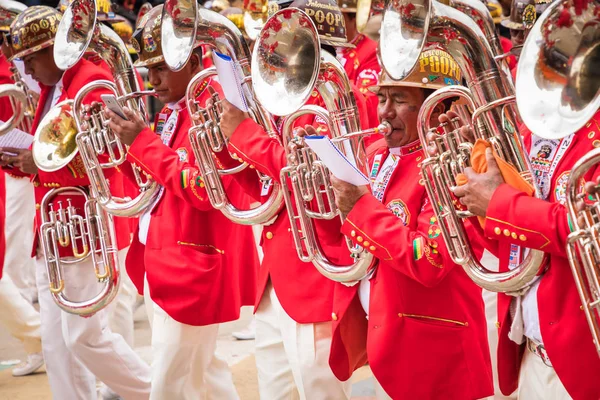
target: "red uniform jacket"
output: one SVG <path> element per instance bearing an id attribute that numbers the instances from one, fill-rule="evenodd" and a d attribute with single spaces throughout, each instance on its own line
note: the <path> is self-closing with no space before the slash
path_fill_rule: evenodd
<path id="1" fill-rule="evenodd" d="M 570 230 L 565 204 L 567 179 L 574 164 L 589 151 L 600 145 L 600 112 L 575 134 L 574 140 L 557 165 L 551 181 L 550 195 L 547 201 L 529 197 L 504 183 L 495 192 L 489 204 L 484 235 L 498 240 L 498 253 L 503 270 L 507 270 L 511 243 L 545 251 L 550 256 L 549 267 L 542 277 L 537 294 L 540 325 L 543 342 L 551 362 L 568 393 L 575 399 L 597 400 L 600 396 L 600 359 L 594 347 L 566 254 L 566 240 Z M 499 384 L 503 393 L 508 394 L 517 388 L 521 357 L 525 348 L 508 339 L 511 323 L 509 308 L 511 297 L 500 293 L 498 304 L 499 337 L 498 354 Z M 584 176 L 586 181 L 599 174 L 597 169 Z M 525 144 L 531 146 L 530 132 L 525 133 Z"/>
<path id="2" fill-rule="evenodd" d="M 343 65 L 349 79 L 366 99 L 368 110 L 369 126 L 377 126 L 379 120 L 377 112 L 378 102 L 377 95 L 368 90 L 368 88 L 378 84 L 378 79 L 381 68 L 378 61 L 377 54 L 377 42 L 370 39 L 363 34 L 359 34 L 350 42 L 356 46 L 355 48 L 338 48 L 338 58 Z M 366 141 L 369 145 L 381 138 L 381 135 L 374 135 Z"/>
<path id="3" fill-rule="evenodd" d="M 349 379 L 353 371 L 368 360 L 374 375 L 388 394 L 395 399 L 479 399 L 493 394 L 491 367 L 481 289 L 474 284 L 462 269 L 450 260 L 420 174 L 420 164 L 424 157 L 420 144 L 416 142 L 401 148 L 402 154 L 385 190 L 382 202 L 370 193 L 361 197 L 347 217 L 341 231 L 374 255 L 379 263 L 371 282 L 368 322 L 357 295 L 359 285 L 352 287 L 336 286 L 333 317 L 334 321 L 330 365 L 337 377 L 342 380 Z M 382 139 L 373 145 L 370 160 L 373 166 L 370 178 L 374 179 L 390 152 Z"/>
<path id="4" fill-rule="evenodd" d="M 89 181 L 79 152 L 74 159 L 66 166 L 55 172 L 46 172 L 39 170 L 37 175 L 32 178 L 37 211 L 35 225 L 36 233 L 41 225 L 40 205 L 44 196 L 52 189 L 67 186 L 89 186 Z M 63 90 L 58 102 L 70 99 L 74 99 L 77 93 L 84 85 L 97 80 L 112 80 L 111 76 L 101 68 L 86 60 L 81 60 L 75 66 L 64 72 L 62 79 L 63 83 Z M 123 249 L 129 245 L 129 228 L 125 219 L 114 217 L 118 248 Z M 51 88 L 40 84 L 41 90 L 39 101 L 32 127 L 32 132 L 36 131 L 39 123 L 44 116 L 42 115 L 46 101 L 51 92 Z M 100 92 L 87 95 L 85 102 L 100 101 Z M 83 201 L 79 198 L 73 198 L 73 204 L 81 213 L 83 209 Z M 60 248 L 62 257 L 72 255 L 71 247 Z M 123 178 L 113 171 L 111 186 Z M 32 253 L 35 257 L 38 237 L 35 237 Z M 66 206 L 66 196 L 60 196 L 57 201 L 62 200 Z"/>
<path id="5" fill-rule="evenodd" d="M 0 51 L 0 84 L 10 84 L 14 83 L 11 78 L 10 65 L 2 53 Z M 2 96 L 4 97 L 0 97 L 0 121 L 7 121 L 13 114 L 12 108 L 8 97 Z"/>
<path id="6" fill-rule="evenodd" d="M 180 112 L 170 146 L 165 146 L 158 135 L 148 128 L 141 132 L 129 149 L 128 158 L 164 187 L 164 192 L 151 213 L 151 220 L 145 246 L 139 242 L 137 228 L 126 262 L 129 275 L 141 294 L 143 290 L 144 272 L 148 281 L 151 298 L 174 319 L 185 324 L 198 326 L 230 321 L 239 318 L 240 306 L 252 304 L 255 295 L 258 260 L 251 227 L 234 224 L 210 204 L 191 149 L 187 133 L 192 124 L 187 111 L 184 107 Z M 244 202 L 244 193 L 230 177 L 224 177 L 225 185 L 232 201 L 238 206 Z M 199 99 L 202 105 L 210 96 L 205 90 Z"/>
<path id="7" fill-rule="evenodd" d="M 332 306 L 334 282 L 325 277 L 310 263 L 305 263 L 299 260 L 291 232 L 291 227 L 287 212 L 284 207 L 276 217 L 273 223 L 264 227 L 261 242 L 264 255 L 258 279 L 258 288 L 255 306 L 257 308 L 270 278 L 275 291 L 283 308 L 291 318 L 300 323 L 312 323 L 330 321 Z M 270 138 L 261 127 L 250 119 L 246 119 L 236 130 L 230 139 L 229 146 L 230 152 L 256 168 L 260 172 L 279 182 L 280 170 L 287 165 L 284 149 L 277 140 Z M 338 217 L 328 221 L 321 220 L 315 222 L 318 238 L 323 249 L 332 262 L 350 262 L 345 259 L 341 260 L 342 245 L 345 246 L 342 235 L 339 231 L 340 223 Z M 357 100 L 362 125 L 366 128 L 366 106 L 363 97 L 358 93 Z M 311 115 L 298 118 L 295 125 L 302 126 L 315 122 Z M 319 104 L 321 100 L 316 91 L 308 102 Z M 327 128 L 316 122 L 318 131 L 322 134 L 327 134 Z"/>

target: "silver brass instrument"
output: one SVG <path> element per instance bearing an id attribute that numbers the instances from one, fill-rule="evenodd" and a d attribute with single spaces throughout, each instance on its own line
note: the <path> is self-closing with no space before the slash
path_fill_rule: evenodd
<path id="1" fill-rule="evenodd" d="M 57 305 L 64 311 L 84 317 L 92 315 L 106 307 L 114 298 L 119 290 L 120 278 L 116 240 L 112 218 L 102 210 L 94 199 L 89 198 L 85 190 L 77 187 L 51 189 L 44 197 L 40 208 L 42 223 L 40 230 L 40 238 L 50 282 L 50 291 Z M 83 300 L 71 300 L 65 290 L 64 268 L 78 268 L 79 264 L 91 258 L 93 262 L 95 275 L 103 285 L 101 291 L 92 298 Z M 72 204 L 75 198 L 83 198 L 85 202 L 84 210 L 79 210 Z M 61 257 L 59 253 L 61 248 L 71 248 L 75 257 Z M 66 196 L 66 204 L 56 198 Z"/>
<path id="2" fill-rule="evenodd" d="M 254 98 L 254 92 L 250 83 L 250 52 L 239 29 L 227 18 L 210 10 L 202 9 L 198 10 L 196 0 L 167 0 L 163 9 L 161 34 L 163 54 L 167 64 L 171 69 L 179 70 L 186 65 L 198 42 L 232 58 L 241 78 L 244 97 L 249 107 L 252 117 L 273 137 L 277 137 L 276 130 L 271 117 Z M 203 71 L 188 85 L 188 106 L 195 126 L 190 132 L 190 138 L 212 206 L 222 211 L 225 216 L 236 223 L 245 224 L 260 224 L 268 221 L 278 214 L 284 204 L 280 185 L 274 181 L 269 199 L 259 207 L 248 210 L 239 210 L 230 203 L 225 192 L 220 176 L 239 172 L 248 166 L 244 163 L 230 171 L 217 168 L 210 153 L 222 150 L 226 143 L 218 128 L 220 113 L 217 108 L 209 109 L 200 109 L 193 99 L 193 89 L 207 77 L 212 75 L 212 72 Z M 216 101 L 213 107 L 218 107 L 220 102 Z"/>
<path id="3" fill-rule="evenodd" d="M 0 125 L 0 135 L 8 132 L 14 128 L 17 128 L 25 132 L 30 133 L 37 105 L 38 95 L 30 90 L 20 75 L 19 71 L 14 63 L 11 63 L 10 70 L 14 84 L 10 84 L 0 85 L 0 97 L 5 96 L 9 97 L 11 105 L 13 111 L 13 115 L 9 121 L 6 121 Z M 10 0 L 0 0 L 0 30 L 9 29 L 12 22 L 18 15 L 27 8 L 23 3 Z M 7 35 L 2 41 L 2 50 L 7 59 L 11 56 L 12 51 L 12 47 L 9 42 L 11 36 Z"/>
<path id="4" fill-rule="evenodd" d="M 437 47 L 449 53 L 458 64 L 469 88 L 451 87 L 438 90 L 425 101 L 419 115 L 419 134 L 423 146 L 427 146 L 426 133 L 435 131 L 429 126 L 429 120 L 436 104 L 445 98 L 458 96 L 467 100 L 473 109 L 472 121 L 476 137 L 488 141 L 503 159 L 514 166 L 523 178 L 535 188 L 528 157 L 517 129 L 521 120 L 513 105 L 514 99 L 505 75 L 500 72 L 492 51 L 483 34 L 472 19 L 461 12 L 436 1 L 428 0 L 408 1 L 388 2 L 383 19 L 379 52 L 383 66 L 392 79 L 404 79 L 413 68 L 423 48 Z M 469 165 L 470 149 L 466 148 L 456 131 L 448 135 L 438 135 L 435 142 L 439 152 L 437 156 L 427 158 L 421 165 L 430 199 L 440 201 L 440 207 L 434 207 L 446 243 L 453 261 L 461 265 L 476 284 L 490 291 L 513 293 L 528 287 L 545 264 L 545 254 L 538 250 L 530 250 L 516 268 L 508 272 L 493 272 L 481 265 L 473 253 L 462 220 L 471 216 L 469 212 L 459 212 L 453 204 L 449 188 L 456 185 L 456 175 Z"/>
<path id="5" fill-rule="evenodd" d="M 120 37 L 112 30 L 104 25 L 98 25 L 97 21 L 96 0 L 74 0 L 65 11 L 56 35 L 54 50 L 54 57 L 58 67 L 65 70 L 76 64 L 88 49 L 96 52 L 110 66 L 115 82 L 103 81 L 94 82 L 85 86 L 75 99 L 74 108 L 75 117 L 80 115 L 81 101 L 87 94 L 95 90 L 107 90 L 113 93 L 122 104 L 126 104 L 132 111 L 145 116 L 145 111 L 139 97 L 147 95 L 154 95 L 154 91 L 141 91 L 134 70 L 127 48 Z M 159 192 L 159 186 L 155 181 L 143 178 L 135 164 L 133 169 L 140 193 L 134 199 L 117 197 L 112 195 L 104 170 L 117 167 L 127 161 L 125 147 L 111 130 L 97 109 L 87 124 L 79 117 L 77 125 L 80 133 L 77 137 L 77 146 L 74 151 L 80 150 L 90 181 L 94 197 L 105 210 L 113 215 L 127 217 L 135 216 L 141 213 L 154 202 Z M 107 162 L 101 162 L 98 156 L 107 156 Z"/>
<path id="6" fill-rule="evenodd" d="M 524 44 L 518 65 L 516 84 L 517 106 L 525 124 L 532 132 L 541 137 L 551 139 L 559 139 L 577 131 L 587 123 L 600 106 L 600 65 L 599 48 L 600 35 L 599 20 L 596 14 L 600 4 L 598 0 L 583 2 L 580 9 L 576 10 L 575 2 L 560 0 L 551 4 L 539 18 L 531 30 Z M 559 23 L 559 18 L 564 20 L 567 16 L 567 23 Z"/>
<path id="7" fill-rule="evenodd" d="M 580 191 L 580 183 L 585 174 L 600 163 L 600 148 L 589 152 L 577 162 L 571 171 L 566 189 L 567 193 L 566 203 L 573 228 L 567 240 L 567 254 L 577 288 L 596 349 L 600 356 L 600 242 L 599 238 L 600 226 L 600 197 L 597 192 L 586 201 L 588 194 Z M 583 210 L 578 210 L 578 202 L 586 202 Z"/>
<path id="8" fill-rule="evenodd" d="M 319 243 L 312 219 L 331 219 L 339 215 L 343 223 L 344 217 L 337 208 L 328 170 L 312 151 L 294 136 L 293 125 L 297 118 L 310 113 L 324 120 L 327 124 L 334 142 L 347 157 L 354 162 L 357 168 L 367 175 L 366 155 L 363 138 L 369 133 L 386 132 L 391 128 L 388 124 L 369 131 L 361 132 L 359 115 L 353 91 L 343 68 L 333 55 L 321 50 L 319 37 L 315 25 L 308 15 L 296 8 L 287 8 L 276 13 L 269 19 L 259 35 L 254 49 L 252 69 L 257 96 L 266 109 L 277 115 L 287 115 L 282 130 L 282 136 L 288 164 L 280 173 L 280 181 L 285 184 L 284 194 L 292 231 L 299 258 L 305 262 L 312 262 L 323 275 L 332 280 L 348 283 L 354 283 L 369 274 L 374 256 L 363 248 L 356 246 L 346 237 L 347 246 L 354 261 L 351 265 L 338 266 L 333 264 L 324 253 Z M 326 110 L 320 107 L 304 105 L 316 87 L 326 104 Z M 287 187 L 289 178 L 292 188 Z"/>

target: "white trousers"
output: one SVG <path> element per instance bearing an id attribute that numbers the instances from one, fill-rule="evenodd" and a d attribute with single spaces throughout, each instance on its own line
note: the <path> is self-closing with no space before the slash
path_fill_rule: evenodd
<path id="1" fill-rule="evenodd" d="M 8 274 L 22 295 L 31 302 L 37 293 L 35 285 L 35 264 L 30 252 L 33 245 L 34 232 L 33 227 L 35 212 L 35 205 L 33 185 L 27 177 L 21 178 L 15 178 L 6 173 L 6 210 L 5 233 L 6 249 L 4 267 L 4 275 Z"/>
<path id="2" fill-rule="evenodd" d="M 137 294 L 137 290 L 126 272 L 125 261 L 129 247 L 119 251 L 118 254 L 121 276 L 121 282 L 119 291 L 115 299 L 108 305 L 107 310 L 109 321 L 109 325 L 112 331 L 122 336 L 130 347 L 134 347 L 134 310 Z"/>
<path id="3" fill-rule="evenodd" d="M 23 342 L 25 350 L 28 354 L 41 352 L 40 314 L 35 309 L 32 304 L 26 301 L 21 295 L 19 291 L 8 275 L 4 275 L 0 281 L 0 322 L 9 332 L 13 336 Z"/>
<path id="4" fill-rule="evenodd" d="M 126 400 L 133 399 L 148 399 L 150 391 L 150 368 L 127 344 L 122 336 L 112 332 L 109 327 L 106 311 L 102 310 L 89 318 L 85 318 L 64 312 L 55 304 L 49 289 L 47 270 L 42 256 L 36 259 L 37 284 L 39 292 L 39 300 L 41 319 L 43 352 L 45 358 L 47 373 L 54 399 L 61 400 L 85 400 L 96 399 L 96 377 Z M 91 298 L 101 290 L 101 285 L 96 281 L 91 260 L 87 260 L 75 266 L 66 266 L 63 270 L 67 296 L 75 301 Z"/>
<path id="5" fill-rule="evenodd" d="M 342 383 L 335 377 L 329 366 L 329 359 L 332 331 L 331 322 L 308 324 L 300 324 L 293 320 L 283 309 L 270 282 L 269 282 L 256 313 L 256 358 L 260 397 L 264 400 L 293 399 L 303 399 L 336 400 L 349 399 L 351 391 L 351 380 Z"/>
<path id="6" fill-rule="evenodd" d="M 519 379 L 518 398 L 525 400 L 569 400 L 571 398 L 562 384 L 558 376 L 553 368 L 546 365 L 539 356 L 526 349 L 522 361 Z"/>
<path id="7" fill-rule="evenodd" d="M 152 381 L 151 400 L 198 400 L 202 399 L 229 400 L 235 400 L 239 399 L 228 364 L 216 354 L 216 346 L 219 325 L 193 326 L 184 324 L 175 320 L 151 300 L 147 280 L 145 280 L 144 295 L 145 304 L 152 329 Z"/>

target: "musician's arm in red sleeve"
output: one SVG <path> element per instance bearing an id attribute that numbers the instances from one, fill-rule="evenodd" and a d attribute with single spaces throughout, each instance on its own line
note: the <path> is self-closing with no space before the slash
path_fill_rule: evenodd
<path id="1" fill-rule="evenodd" d="M 394 268 L 427 287 L 432 287 L 438 284 L 456 264 L 451 261 L 441 235 L 430 238 L 428 232 L 431 226 L 430 220 L 434 215 L 430 201 L 424 206 L 418 217 L 418 224 L 415 231 L 403 225 L 402 221 L 380 202 L 370 194 L 365 194 L 359 200 L 348 215 L 342 227 L 342 232 L 357 244 L 363 246 L 380 260 L 389 262 Z"/>

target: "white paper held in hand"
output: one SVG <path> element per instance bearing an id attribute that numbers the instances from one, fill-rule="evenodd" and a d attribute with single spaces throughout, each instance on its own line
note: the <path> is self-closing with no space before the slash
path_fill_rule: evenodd
<path id="1" fill-rule="evenodd" d="M 242 82 L 238 69 L 231 57 L 217 52 L 213 50 L 213 60 L 218 76 L 219 83 L 221 86 L 226 99 L 237 108 L 245 112 L 250 111 L 243 95 Z"/>
<path id="2" fill-rule="evenodd" d="M 15 128 L 0 137 L 0 147 L 9 147 L 23 149 L 28 149 L 31 145 L 33 141 L 34 136 Z"/>
<path id="3" fill-rule="evenodd" d="M 306 143 L 317 155 L 335 177 L 348 183 L 359 186 L 369 185 L 369 180 L 363 173 L 358 170 L 350 160 L 343 155 L 327 136 L 307 136 L 304 138 Z"/>

